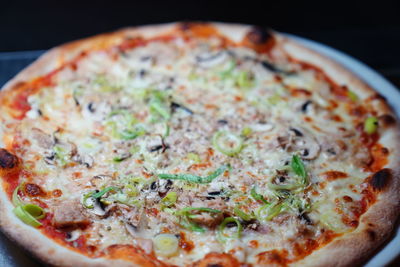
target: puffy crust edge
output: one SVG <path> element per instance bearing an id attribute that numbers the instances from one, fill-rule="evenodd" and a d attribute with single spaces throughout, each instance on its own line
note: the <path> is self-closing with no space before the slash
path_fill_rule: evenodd
<path id="1" fill-rule="evenodd" d="M 388 189 L 380 194 L 377 200 L 361 218 L 360 223 L 356 231 L 336 239 L 324 247 L 314 252 L 304 259 L 293 264 L 305 266 L 343 266 L 359 264 L 365 261 L 390 237 L 400 210 L 400 153 L 400 128 L 397 126 L 387 130 L 381 139 L 381 143 L 390 148 L 391 152 L 388 167 L 393 170 L 394 174 L 387 187 Z M 122 261 L 99 258 L 95 259 L 87 257 L 55 243 L 40 232 L 24 224 L 13 215 L 12 210 L 13 206 L 4 191 L 0 191 L 0 226 L 7 236 L 16 241 L 40 259 L 54 265 L 71 266 L 108 266 L 113 263 L 119 266 L 130 266 L 139 264 Z M 17 84 L 45 74 L 57 68 L 83 51 L 88 49 L 105 47 L 119 42 L 124 38 L 134 36 L 141 36 L 149 38 L 173 31 L 178 23 L 154 25 L 123 29 L 112 33 L 103 34 L 69 43 L 52 49 L 22 71 L 4 86 L 0 94 L 3 96 Z M 274 33 L 279 45 L 291 56 L 318 66 L 334 80 L 340 84 L 346 84 L 365 98 L 376 93 L 373 89 L 355 75 L 333 60 L 317 53 L 278 33 Z M 251 26 L 238 24 L 231 24 L 211 22 L 221 33 L 234 40 L 241 40 Z M 396 117 L 385 100 L 380 99 L 379 108 L 386 114 L 391 114 Z M 140 266 L 156 266 L 151 260 L 147 262 L 140 262 Z"/>

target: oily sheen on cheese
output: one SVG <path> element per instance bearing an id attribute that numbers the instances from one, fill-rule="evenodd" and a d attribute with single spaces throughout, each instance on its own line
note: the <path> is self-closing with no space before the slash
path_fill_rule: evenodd
<path id="1" fill-rule="evenodd" d="M 364 127 L 365 120 L 374 116 L 362 98 L 345 85 L 336 85 L 319 69 L 294 60 L 278 49 L 260 53 L 250 47 L 236 44 L 218 36 L 188 38 L 181 34 L 175 34 L 171 38 L 157 39 L 123 49 L 117 46 L 88 52 L 71 65 L 61 68 L 51 76 L 51 81 L 27 97 L 29 108 L 22 118 L 2 115 L 1 131 L 3 140 L 11 138 L 15 155 L 20 158 L 24 172 L 19 176 L 18 183 L 21 187 L 17 193 L 23 201 L 40 204 L 48 215 L 43 224 L 60 233 L 63 244 L 72 248 L 86 248 L 81 252 L 90 257 L 102 257 L 109 247 L 115 245 L 132 245 L 168 264 L 189 265 L 202 259 L 211 252 L 232 254 L 242 264 L 286 264 L 298 261 L 332 240 L 356 229 L 361 216 L 374 201 L 367 178 L 377 170 L 370 166 L 374 159 L 369 150 L 380 145 L 373 139 L 379 129 L 374 128 L 370 131 Z M 33 196 L 23 187 L 32 183 L 46 193 L 46 197 Z M 157 236 L 166 234 L 169 239 L 160 245 Z"/>

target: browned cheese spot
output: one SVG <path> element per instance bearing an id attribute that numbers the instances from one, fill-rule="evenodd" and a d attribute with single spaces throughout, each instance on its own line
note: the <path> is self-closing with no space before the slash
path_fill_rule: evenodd
<path id="1" fill-rule="evenodd" d="M 11 169 L 15 168 L 18 164 L 18 158 L 14 155 L 7 151 L 6 149 L 0 148 L 0 168 L 3 169 Z"/>
<path id="2" fill-rule="evenodd" d="M 42 189 L 40 186 L 39 186 L 35 184 L 29 183 L 25 185 L 25 190 L 26 194 L 32 197 L 43 196 L 47 195 L 46 194 Z"/>

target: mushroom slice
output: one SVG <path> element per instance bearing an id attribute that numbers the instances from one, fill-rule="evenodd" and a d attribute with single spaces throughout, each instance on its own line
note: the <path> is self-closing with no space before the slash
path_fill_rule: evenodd
<path id="1" fill-rule="evenodd" d="M 128 222 L 125 222 L 125 227 L 129 234 L 130 234 L 134 237 L 138 236 L 137 235 L 137 227 L 132 224 Z"/>
<path id="2" fill-rule="evenodd" d="M 68 233 L 67 232 L 67 236 L 65 240 L 68 242 L 72 242 L 76 240 L 81 236 L 81 231 L 80 233 L 79 229 L 72 231 Z"/>
<path id="3" fill-rule="evenodd" d="M 72 157 L 72 159 L 73 161 L 86 166 L 88 168 L 89 168 L 93 167 L 94 163 L 94 160 L 92 156 L 86 154 L 80 155 L 81 154 L 77 154 Z"/>
<path id="4" fill-rule="evenodd" d="M 104 207 L 100 201 L 98 200 L 100 199 L 96 199 L 93 204 L 94 209 L 90 210 L 93 214 L 100 216 L 105 216 L 107 213 L 106 209 Z"/>
<path id="5" fill-rule="evenodd" d="M 95 188 L 99 188 L 103 185 L 107 183 L 107 181 L 108 181 L 112 180 L 112 176 L 103 174 L 98 175 L 94 176 L 93 176 L 90 181 L 91 185 L 97 187 Z"/>
<path id="6" fill-rule="evenodd" d="M 210 68 L 223 63 L 224 62 L 228 59 L 228 54 L 225 50 L 221 50 L 216 52 L 210 51 L 202 52 L 196 56 L 196 61 L 199 66 L 205 68 Z"/>
<path id="7" fill-rule="evenodd" d="M 257 124 L 253 124 L 249 127 L 254 131 L 259 132 L 264 132 L 271 131 L 274 127 L 274 125 L 269 123 L 255 123 Z"/>
<path id="8" fill-rule="evenodd" d="M 305 130 L 301 128 L 297 127 L 291 127 L 287 133 L 277 137 L 278 145 L 287 151 L 292 152 L 300 152 L 302 158 L 310 160 L 316 158 L 319 154 L 320 150 L 320 146 L 316 139 L 312 135 L 312 134 Z"/>
<path id="9" fill-rule="evenodd" d="M 32 128 L 31 132 L 32 134 L 33 139 L 37 141 L 38 145 L 42 148 L 47 149 L 51 149 L 54 145 L 55 143 L 53 138 L 51 135 L 47 134 L 40 129 L 38 128 Z"/>

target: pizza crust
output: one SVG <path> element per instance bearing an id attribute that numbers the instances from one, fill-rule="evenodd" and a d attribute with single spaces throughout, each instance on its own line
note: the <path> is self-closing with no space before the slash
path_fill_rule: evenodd
<path id="1" fill-rule="evenodd" d="M 396 126 L 386 130 L 380 142 L 385 146 L 391 148 L 389 162 L 386 167 L 393 169 L 393 179 L 390 180 L 386 190 L 380 194 L 374 205 L 367 210 L 361 217 L 359 227 L 353 232 L 337 239 L 294 264 L 305 266 L 342 266 L 360 264 L 368 259 L 391 235 L 395 222 L 400 211 L 400 153 L 400 128 Z M 72 266 L 109 266 L 113 264 L 120 266 L 132 266 L 131 262 L 101 258 L 93 259 L 71 250 L 53 242 L 39 231 L 21 222 L 12 212 L 13 205 L 4 192 L 0 190 L 0 226 L 7 236 L 21 245 L 40 259 L 53 265 Z M 174 30 L 178 23 L 165 24 L 123 29 L 112 33 L 104 34 L 73 42 L 52 49 L 22 71 L 2 88 L 2 97 L 7 96 L 7 91 L 12 90 L 20 83 L 48 73 L 77 56 L 82 52 L 89 49 L 96 49 L 118 43 L 124 38 L 138 36 L 149 38 L 168 33 Z M 280 46 L 292 57 L 318 66 L 330 77 L 339 84 L 346 84 L 363 98 L 376 94 L 374 90 L 352 73 L 331 59 L 317 53 L 278 33 L 274 33 Z M 237 41 L 243 38 L 251 26 L 238 24 L 229 24 L 213 22 L 211 24 L 230 39 Z M 137 263 L 132 265 L 149 266 L 160 266 L 153 261 L 144 259 L 141 253 L 137 253 Z M 385 114 L 389 114 L 396 117 L 387 103 L 382 99 L 378 99 L 380 110 Z M 0 139 L 0 147 L 5 146 Z"/>

